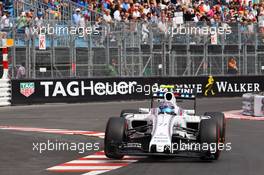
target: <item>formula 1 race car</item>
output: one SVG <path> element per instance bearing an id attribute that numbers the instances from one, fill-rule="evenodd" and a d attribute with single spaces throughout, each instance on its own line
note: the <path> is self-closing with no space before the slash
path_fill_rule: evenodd
<path id="1" fill-rule="evenodd" d="M 181 90 L 181 92 L 171 85 L 162 85 L 159 91 L 152 96 L 150 108 L 141 108 L 138 110 L 128 109 L 121 112 L 120 117 L 111 117 L 108 121 L 106 128 L 105 135 L 104 150 L 107 157 L 114 159 L 122 159 L 124 155 L 149 156 L 147 155 L 169 156 L 196 157 L 207 160 L 217 160 L 220 155 L 219 143 L 224 143 L 225 139 L 225 118 L 223 113 L 219 112 L 207 112 L 202 116 L 196 115 L 196 95 L 194 91 L 190 92 L 190 90 L 185 92 Z M 182 109 L 178 104 L 178 100 L 194 100 L 194 109 L 188 110 Z"/>

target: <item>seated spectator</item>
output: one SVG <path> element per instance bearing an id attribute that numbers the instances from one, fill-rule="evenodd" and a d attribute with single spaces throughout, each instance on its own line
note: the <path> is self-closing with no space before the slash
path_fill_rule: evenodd
<path id="1" fill-rule="evenodd" d="M 148 4 L 146 3 L 144 5 L 143 12 L 146 16 L 149 12 L 150 14 L 150 9 Z"/>
<path id="2" fill-rule="evenodd" d="M 186 21 L 194 21 L 195 13 L 194 15 L 194 10 L 189 8 L 190 9 L 185 9 L 184 7 L 183 17 L 185 22 Z"/>
<path id="3" fill-rule="evenodd" d="M 133 18 L 140 18 L 141 16 L 140 12 L 139 11 L 139 4 L 136 3 L 134 6 L 134 8 L 132 14 Z"/>
<path id="4" fill-rule="evenodd" d="M 120 6 L 118 6 L 116 10 L 115 10 L 113 15 L 115 20 L 117 21 L 121 21 L 122 20 L 121 15 L 121 10 L 122 10 Z"/>
<path id="5" fill-rule="evenodd" d="M 103 16 L 104 21 L 110 24 L 111 23 L 113 23 L 112 17 L 110 15 L 110 10 L 106 9 L 108 10 L 105 10 L 105 14 Z"/>
<path id="6" fill-rule="evenodd" d="M 81 16 L 80 11 L 81 11 L 78 7 L 75 11 L 75 13 L 73 15 L 73 24 L 77 25 L 78 26 L 80 22 Z"/>
<path id="7" fill-rule="evenodd" d="M 0 28 L 1 30 L 8 31 L 10 30 L 10 27 L 12 27 L 12 23 L 11 23 L 9 15 L 11 14 L 7 11 L 5 11 L 3 17 L 2 15 L 1 20 L 0 25 L 1 23 Z"/>
<path id="8" fill-rule="evenodd" d="M 111 4 L 110 0 L 104 0 L 103 3 L 104 10 L 105 9 L 109 9 L 110 11 Z"/>
<path id="9" fill-rule="evenodd" d="M 20 16 L 18 17 L 17 21 L 16 25 L 17 23 L 17 28 L 19 33 L 20 32 L 24 33 L 25 32 L 25 28 L 27 27 L 29 23 L 28 24 L 28 20 L 26 16 L 26 12 L 22 12 Z"/>
<path id="10" fill-rule="evenodd" d="M 126 10 L 127 12 L 130 7 L 130 5 L 128 1 L 129 0 L 124 0 L 124 1 L 121 6 L 123 10 L 124 8 L 125 12 Z"/>
<path id="11" fill-rule="evenodd" d="M 78 4 L 80 7 L 84 7 L 83 8 L 88 6 L 88 4 L 87 0 L 86 1 L 82 0 L 80 0 L 79 2 L 78 0 Z"/>
<path id="12" fill-rule="evenodd" d="M 149 31 L 147 21 L 144 21 L 142 25 L 142 42 L 145 44 L 147 44 L 148 39 L 149 35 Z"/>
<path id="13" fill-rule="evenodd" d="M 44 23 L 43 14 L 40 10 L 38 13 L 37 11 L 37 15 L 35 19 L 35 27 L 39 28 L 37 29 L 40 30 L 40 29 L 43 25 Z"/>

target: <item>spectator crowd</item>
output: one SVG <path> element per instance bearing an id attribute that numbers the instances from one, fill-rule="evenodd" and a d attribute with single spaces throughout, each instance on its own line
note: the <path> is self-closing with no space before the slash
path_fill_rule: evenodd
<path id="1" fill-rule="evenodd" d="M 84 24 L 89 21 L 95 21 L 98 23 L 104 21 L 108 23 L 121 22 L 129 23 L 128 22 L 140 21 L 148 23 L 170 22 L 183 23 L 190 21 L 196 22 L 203 21 L 209 24 L 228 23 L 240 23 L 244 25 L 250 25 L 256 23 L 258 23 L 260 27 L 264 28 L 264 1 L 262 2 L 247 0 L 170 0 L 91 0 L 73 0 L 70 4 L 69 0 L 41 0 L 37 1 L 27 0 L 14 0 L 14 11 L 19 12 L 19 14 L 13 13 L 18 16 L 16 24 L 18 28 L 23 28 L 28 25 L 34 18 L 37 22 L 51 17 L 52 15 L 53 19 L 64 20 L 72 19 L 74 23 L 79 25 Z M 0 3 L 0 10 L 1 20 L 0 24 L 1 29 L 10 27 L 10 23 L 9 19 L 11 16 L 9 11 L 5 11 L 4 6 L 5 6 L 4 1 Z M 23 11 L 23 5 L 25 2 L 29 3 L 37 3 L 37 8 L 33 8 Z M 18 10 L 22 8 L 22 12 Z"/>
<path id="2" fill-rule="evenodd" d="M 253 23 L 258 21 L 258 19 L 264 15 L 264 3 L 254 3 L 249 0 L 196 0 L 194 1 L 188 0 L 115 0 L 73 0 L 75 3 L 79 13 L 88 19 L 91 15 L 91 12 L 102 14 L 104 20 L 108 22 L 115 21 L 122 21 L 127 22 L 133 20 L 143 20 L 156 23 L 159 20 L 163 20 L 172 21 L 175 15 L 175 12 L 182 12 L 184 21 L 192 21 L 199 22 L 197 21 L 220 22 L 232 22 Z M 34 9 L 23 12 L 30 17 L 32 11 L 37 15 L 53 14 L 55 18 L 63 18 L 69 6 L 68 1 L 62 0 L 40 0 L 39 6 L 44 6 L 41 11 L 34 11 Z M 22 8 L 24 1 L 22 0 L 17 0 L 13 2 L 16 3 L 15 8 Z M 0 15 L 5 16 L 4 2 L 0 2 Z M 30 2 L 34 4 L 34 1 Z"/>

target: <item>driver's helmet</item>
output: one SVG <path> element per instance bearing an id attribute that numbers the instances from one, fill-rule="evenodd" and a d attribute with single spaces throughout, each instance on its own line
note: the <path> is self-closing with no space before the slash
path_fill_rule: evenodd
<path id="1" fill-rule="evenodd" d="M 159 113 L 169 113 L 170 114 L 175 113 L 175 109 L 174 105 L 170 102 L 166 101 L 164 101 L 160 103 L 159 108 Z"/>

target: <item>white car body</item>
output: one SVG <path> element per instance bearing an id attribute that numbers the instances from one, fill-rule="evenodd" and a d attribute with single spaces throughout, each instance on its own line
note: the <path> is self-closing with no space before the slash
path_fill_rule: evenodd
<path id="1" fill-rule="evenodd" d="M 139 109 L 140 114 L 127 114 L 125 117 L 128 125 L 128 129 L 133 129 L 132 123 L 135 121 L 146 121 L 148 125 L 152 125 L 151 140 L 149 146 L 149 153 L 153 145 L 155 145 L 157 153 L 162 153 L 166 150 L 164 150 L 167 146 L 171 147 L 172 143 L 172 135 L 176 135 L 187 139 L 194 140 L 198 138 L 194 133 L 190 133 L 186 130 L 176 129 L 175 127 L 187 128 L 187 124 L 191 123 L 199 125 L 200 121 L 203 119 L 209 119 L 209 116 L 202 116 L 194 115 L 195 111 L 193 110 L 185 110 L 181 108 L 177 105 L 176 100 L 174 96 L 169 101 L 172 102 L 175 108 L 175 114 L 159 113 L 159 108 L 150 108 L 152 109 L 144 108 Z"/>

